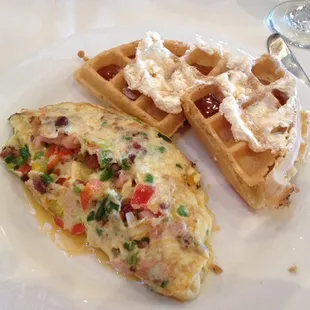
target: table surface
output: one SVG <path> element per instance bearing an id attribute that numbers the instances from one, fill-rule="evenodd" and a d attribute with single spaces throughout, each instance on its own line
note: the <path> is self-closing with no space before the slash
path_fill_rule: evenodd
<path id="1" fill-rule="evenodd" d="M 264 18 L 273 7 L 283 1 L 277 0 L 149 0 L 62 0 L 0 0 L 0 36 L 2 40 L 2 47 L 0 51 L 0 73 L 10 66 L 16 63 L 55 41 L 74 34 L 86 32 L 92 29 L 123 25 L 153 24 L 157 23 L 179 25 L 204 29 L 220 38 L 228 38 L 255 49 L 266 50 L 266 40 L 270 32 L 264 22 Z M 309 59 L 310 51 L 297 48 L 292 48 L 297 58 L 310 76 L 310 64 Z"/>

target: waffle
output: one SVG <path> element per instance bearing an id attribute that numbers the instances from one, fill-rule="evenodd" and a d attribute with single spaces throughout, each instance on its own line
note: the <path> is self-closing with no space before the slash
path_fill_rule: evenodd
<path id="1" fill-rule="evenodd" d="M 122 68 L 134 60 L 137 45 L 140 41 L 137 41 L 122 45 L 104 52 L 87 61 L 75 74 L 76 81 L 87 89 L 100 100 L 104 102 L 108 102 L 117 109 L 125 112 L 156 128 L 164 134 L 168 136 L 172 136 L 185 120 L 184 113 L 174 114 L 169 114 L 157 108 L 152 99 L 136 91 L 130 90 L 127 85 Z M 188 48 L 184 43 L 173 41 L 165 41 L 165 46 L 174 54 L 178 56 L 182 56 Z M 108 67 L 113 73 L 109 74 L 105 74 L 100 71 L 103 67 Z"/>
<path id="2" fill-rule="evenodd" d="M 230 122 L 218 111 L 209 112 L 209 115 L 204 115 L 199 108 L 199 103 L 202 99 L 210 96 L 221 102 L 225 96 L 225 92 L 220 84 L 216 82 L 215 76 L 229 70 L 227 66 L 227 61 L 222 59 L 210 73 L 208 78 L 210 83 L 195 87 L 186 92 L 182 98 L 184 112 L 187 119 L 197 133 L 210 154 L 214 159 L 218 167 L 226 178 L 240 195 L 251 207 L 256 209 L 266 207 L 277 208 L 288 204 L 288 199 L 295 188 L 289 181 L 283 189 L 279 191 L 268 181 L 276 166 L 281 163 L 285 155 L 281 151 L 275 152 L 268 150 L 258 152 L 254 152 L 245 141 L 236 141 L 233 135 Z M 248 73 L 246 82 L 249 90 L 248 95 L 242 104 L 242 108 L 247 108 L 263 98 L 267 98 L 275 103 L 279 107 L 285 103 L 288 99 L 285 94 L 274 88 L 275 83 L 286 79 L 291 78 L 286 71 L 275 59 L 268 55 L 264 55 L 256 60 Z M 302 161 L 306 148 L 306 140 L 308 129 L 308 117 L 307 112 L 300 112 L 301 131 L 302 141 L 300 145 L 298 160 Z M 286 177 L 288 182 L 297 171 L 294 166 L 287 173 Z M 284 128 L 277 128 L 276 130 L 280 131 Z"/>

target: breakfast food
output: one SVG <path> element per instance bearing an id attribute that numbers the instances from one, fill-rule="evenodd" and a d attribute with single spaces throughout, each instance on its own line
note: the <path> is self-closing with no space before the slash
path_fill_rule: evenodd
<path id="1" fill-rule="evenodd" d="M 306 140 L 308 129 L 308 116 L 306 112 L 300 111 L 300 105 L 296 91 L 294 78 L 281 66 L 279 62 L 269 55 L 264 55 L 253 61 L 247 57 L 238 58 L 224 57 L 215 71 L 223 73 L 216 75 L 212 72 L 204 84 L 190 89 L 182 98 L 184 110 L 186 117 L 201 139 L 222 172 L 227 179 L 250 206 L 254 208 L 261 208 L 265 207 L 276 208 L 288 205 L 290 195 L 296 189 L 290 180 L 297 172 L 295 164 L 302 161 L 306 150 Z"/>
<path id="2" fill-rule="evenodd" d="M 137 41 L 126 44 L 120 46 L 104 52 L 89 60 L 75 73 L 75 78 L 77 82 L 86 88 L 100 100 L 109 103 L 117 109 L 125 112 L 140 119 L 144 122 L 156 128 L 167 136 L 172 136 L 183 123 L 185 119 L 181 108 L 177 114 L 168 113 L 158 108 L 151 97 L 129 88 L 124 76 L 124 67 L 129 64 L 135 61 L 135 55 L 137 46 L 139 42 Z M 173 41 L 167 41 L 166 45 L 176 53 L 185 49 L 182 43 L 179 44 Z"/>
<path id="3" fill-rule="evenodd" d="M 86 234 L 87 240 L 91 246 L 102 249 L 108 256 L 112 266 L 121 273 L 136 276 L 158 293 L 181 300 L 187 300 L 196 297 L 199 292 L 202 279 L 212 261 L 212 252 L 209 242 L 213 224 L 213 216 L 206 206 L 206 197 L 200 186 L 200 175 L 191 162 L 186 159 L 167 137 L 140 121 L 117 111 L 85 103 L 77 104 L 67 102 L 45 107 L 35 111 L 25 110 L 10 117 L 10 122 L 14 130 L 14 134 L 1 151 L 1 157 L 8 169 L 16 174 L 24 183 L 39 204 L 52 213 L 56 224 L 74 234 Z"/>

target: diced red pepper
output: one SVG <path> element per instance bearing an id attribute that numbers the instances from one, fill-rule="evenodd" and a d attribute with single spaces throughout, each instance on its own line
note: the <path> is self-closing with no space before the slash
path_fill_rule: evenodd
<path id="1" fill-rule="evenodd" d="M 72 150 L 70 150 L 62 146 L 57 146 L 59 145 L 52 144 L 48 149 L 46 153 L 46 157 L 50 158 L 49 159 L 47 166 L 47 173 L 49 173 L 56 164 L 60 161 L 62 157 L 68 155 L 72 155 L 74 151 Z"/>
<path id="2" fill-rule="evenodd" d="M 52 155 L 56 153 L 57 148 L 58 150 L 58 145 L 54 144 L 51 144 L 48 148 L 46 154 L 44 155 L 48 158 Z"/>
<path id="3" fill-rule="evenodd" d="M 70 232 L 74 235 L 77 235 L 84 234 L 86 230 L 85 227 L 83 223 L 80 223 L 76 224 L 72 227 Z"/>
<path id="4" fill-rule="evenodd" d="M 83 190 L 80 194 L 80 196 L 82 208 L 84 211 L 88 209 L 89 204 L 95 194 L 99 192 L 102 187 L 103 182 L 102 182 L 98 180 L 90 180 L 86 185 Z"/>
<path id="5" fill-rule="evenodd" d="M 25 164 L 21 166 L 18 170 L 20 172 L 24 175 L 31 171 L 32 167 L 27 164 Z"/>
<path id="6" fill-rule="evenodd" d="M 55 217 L 54 216 L 54 221 L 56 225 L 63 229 L 64 227 L 64 223 L 62 219 Z"/>
<path id="7" fill-rule="evenodd" d="M 134 205 L 147 205 L 147 204 L 154 193 L 155 192 L 155 188 L 152 186 L 144 184 L 139 184 L 136 188 L 134 192 L 133 196 L 131 200 L 131 204 Z"/>
<path id="8" fill-rule="evenodd" d="M 65 178 L 58 178 L 56 182 L 56 184 L 63 185 L 64 183 L 67 179 Z"/>

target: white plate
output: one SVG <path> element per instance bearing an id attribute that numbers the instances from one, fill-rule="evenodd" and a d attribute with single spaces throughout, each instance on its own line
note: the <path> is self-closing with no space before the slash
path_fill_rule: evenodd
<path id="1" fill-rule="evenodd" d="M 189 159 L 196 161 L 202 174 L 205 189 L 211 184 L 209 205 L 215 214 L 221 230 L 214 234 L 213 243 L 217 262 L 225 272 L 219 276 L 210 275 L 205 282 L 200 296 L 194 301 L 181 304 L 173 300 L 156 295 L 141 285 L 116 274 L 111 269 L 102 267 L 93 256 L 70 257 L 58 250 L 48 237 L 40 232 L 37 223 L 29 212 L 22 184 L 1 165 L 0 170 L 1 179 L 0 212 L 0 309 L 46 309 L 88 309 L 178 309 L 268 309 L 310 309 L 310 164 L 302 165 L 296 181 L 301 193 L 294 195 L 291 208 L 277 211 L 252 212 L 226 182 L 206 153 L 193 131 L 189 130 L 183 137 L 177 139 L 177 143 Z M 81 64 L 81 60 L 76 57 L 77 50 L 84 49 L 91 57 L 101 51 L 142 37 L 152 27 L 120 27 L 107 29 L 68 38 L 53 45 L 13 68 L 0 78 L 0 99 L 1 105 L 0 140 L 1 146 L 11 135 L 11 130 L 7 120 L 8 116 L 24 108 L 34 108 L 63 101 L 85 101 L 98 102 L 74 83 L 72 74 Z M 204 37 L 210 37 L 208 33 L 188 29 L 157 27 L 153 27 L 166 38 L 193 41 L 197 32 Z M 298 85 L 299 94 L 305 108 L 309 109 L 310 91 L 303 85 Z M 294 263 L 300 268 L 296 275 L 289 274 L 288 269 Z M 240 45 L 230 42 L 229 47 L 235 54 Z M 265 51 L 255 51 L 260 54 Z"/>

